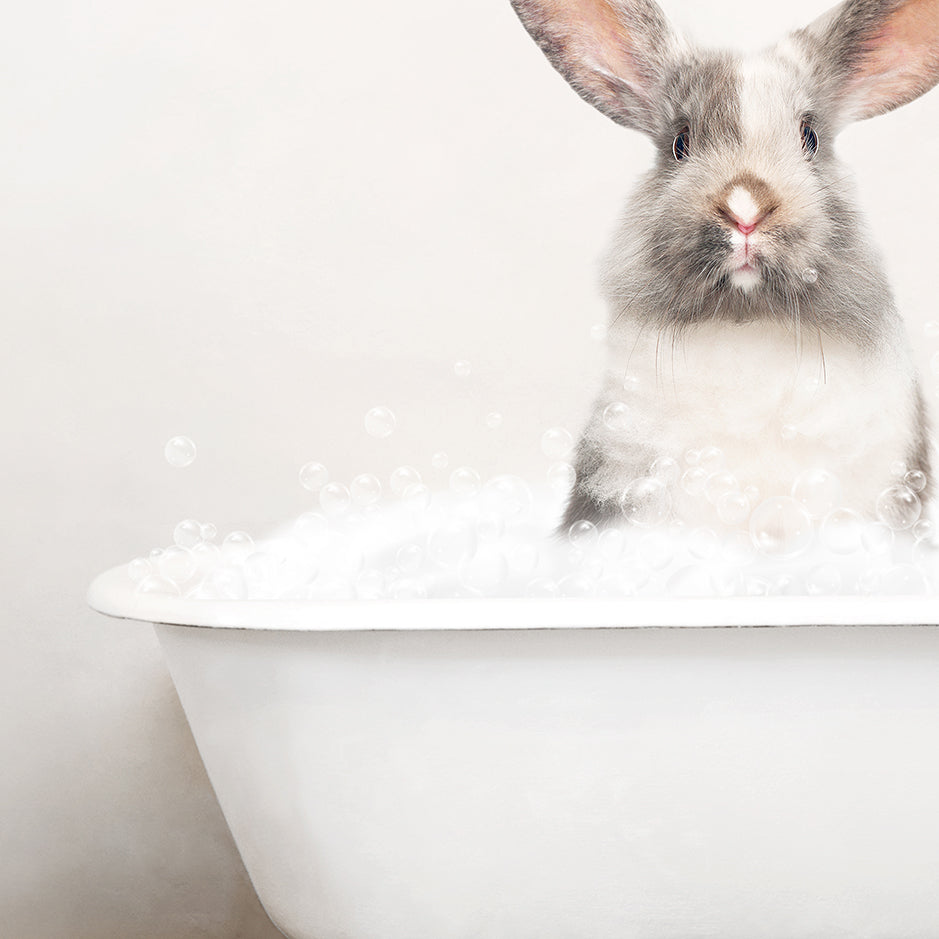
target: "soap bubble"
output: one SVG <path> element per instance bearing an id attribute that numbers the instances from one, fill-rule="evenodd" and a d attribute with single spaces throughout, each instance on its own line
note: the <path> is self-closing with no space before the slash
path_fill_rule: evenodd
<path id="1" fill-rule="evenodd" d="M 181 592 L 179 586 L 171 580 L 159 575 L 152 574 L 145 577 L 137 583 L 136 590 L 136 594 L 144 594 L 167 595 L 179 596 Z"/>
<path id="2" fill-rule="evenodd" d="M 178 585 L 183 584 L 192 577 L 196 569 L 196 563 L 190 550 L 185 547 L 175 545 L 165 549 L 158 561 L 157 565 L 160 575 Z"/>
<path id="3" fill-rule="evenodd" d="M 925 540 L 934 541 L 936 536 L 935 526 L 932 520 L 927 518 L 920 518 L 915 524 L 912 529 L 912 533 L 917 541 Z"/>
<path id="4" fill-rule="evenodd" d="M 465 587 L 479 593 L 492 593 L 504 584 L 508 578 L 509 570 L 508 562 L 503 552 L 496 545 L 486 545 L 481 547 L 470 557 L 464 558 L 459 564 L 458 573 L 461 584 Z"/>
<path id="5" fill-rule="evenodd" d="M 598 532 L 595 524 L 585 518 L 574 522 L 568 529 L 568 538 L 571 544 L 576 547 L 582 549 L 587 549 L 593 547 L 596 543 L 598 539 Z"/>
<path id="6" fill-rule="evenodd" d="M 709 570 L 709 580 L 712 593 L 718 596 L 725 597 L 744 594 L 745 590 L 745 583 L 742 571 L 736 565 L 724 563 L 712 566 Z"/>
<path id="7" fill-rule="evenodd" d="M 808 284 L 813 284 L 817 282 L 818 278 L 818 271 L 810 267 L 803 270 L 802 275 L 803 281 Z"/>
<path id="8" fill-rule="evenodd" d="M 490 429 L 497 429 L 503 425 L 503 417 L 501 413 L 493 411 L 488 413 L 485 418 L 485 424 Z"/>
<path id="9" fill-rule="evenodd" d="M 401 571 L 406 574 L 413 574 L 420 570 L 424 560 L 424 550 L 420 545 L 411 543 L 401 546 L 396 554 L 396 564 Z"/>
<path id="10" fill-rule="evenodd" d="M 624 402 L 614 402 L 607 405 L 602 413 L 602 420 L 605 426 L 610 430 L 616 432 L 622 432 L 630 429 L 630 415 L 629 408 Z"/>
<path id="11" fill-rule="evenodd" d="M 684 453 L 683 458 L 686 465 L 690 467 L 699 465 L 701 458 L 701 450 L 696 448 L 691 448 Z"/>
<path id="12" fill-rule="evenodd" d="M 565 427 L 554 427 L 545 431 L 541 439 L 541 450 L 548 459 L 555 461 L 563 461 L 572 451 L 574 443 L 573 437 Z"/>
<path id="13" fill-rule="evenodd" d="M 254 541 L 248 533 L 243 531 L 233 531 L 226 536 L 222 543 L 221 550 L 223 558 L 234 563 L 240 563 L 255 550 Z"/>
<path id="14" fill-rule="evenodd" d="M 559 462 L 552 465 L 547 472 L 547 478 L 548 484 L 552 491 L 559 494 L 567 494 L 572 490 L 576 480 L 576 472 L 573 466 L 566 462 Z"/>
<path id="15" fill-rule="evenodd" d="M 372 408 L 365 414 L 364 425 L 367 433 L 371 436 L 380 439 L 386 438 L 392 434 L 396 425 L 396 419 L 394 414 L 389 408 L 382 406 L 377 406 Z"/>
<path id="16" fill-rule="evenodd" d="M 328 470 L 322 463 L 316 462 L 308 462 L 299 470 L 299 480 L 303 488 L 311 492 L 318 493 L 329 480 L 329 474 Z"/>
<path id="17" fill-rule="evenodd" d="M 432 501 L 432 494 L 428 486 L 422 483 L 413 483 L 406 488 L 401 496 L 402 501 L 406 503 L 410 508 L 420 512 L 427 510 L 430 506 Z"/>
<path id="18" fill-rule="evenodd" d="M 677 483 L 681 475 L 681 469 L 678 461 L 671 457 L 667 456 L 660 456 L 653 461 L 650 468 L 649 475 L 660 480 L 667 485 L 673 484 Z"/>
<path id="19" fill-rule="evenodd" d="M 662 480 L 654 477 L 641 477 L 630 482 L 621 495 L 619 501 L 621 511 L 627 520 L 638 527 L 646 528 L 661 524 L 666 520 L 671 509 L 671 499 L 666 486 Z"/>
<path id="20" fill-rule="evenodd" d="M 924 328 L 924 334 L 929 338 L 935 338 L 939 337 L 939 321 L 932 320 L 925 323 Z"/>
<path id="21" fill-rule="evenodd" d="M 402 465 L 397 468 L 391 473 L 390 480 L 390 488 L 395 496 L 401 497 L 409 486 L 423 482 L 421 476 L 418 470 L 411 466 L 407 465 Z"/>
<path id="22" fill-rule="evenodd" d="M 322 487 L 319 494 L 319 502 L 324 513 L 330 517 L 336 517 L 347 511 L 351 503 L 351 495 L 349 489 L 341 483 L 331 482 Z"/>
<path id="23" fill-rule="evenodd" d="M 471 362 L 464 360 L 460 360 L 454 363 L 453 370 L 456 376 L 461 378 L 465 378 L 469 376 L 471 372 Z"/>
<path id="24" fill-rule="evenodd" d="M 923 491 L 927 484 L 927 477 L 925 473 L 919 470 L 911 470 L 904 475 L 903 482 L 908 488 L 917 493 Z"/>
<path id="25" fill-rule="evenodd" d="M 127 569 L 129 578 L 135 583 L 138 583 L 152 573 L 152 566 L 149 560 L 139 557 L 129 562 Z"/>
<path id="26" fill-rule="evenodd" d="M 482 485 L 481 477 L 476 470 L 470 467 L 463 466 L 456 469 L 451 473 L 449 483 L 450 489 L 453 493 L 462 498 L 469 498 L 478 494 Z"/>
<path id="27" fill-rule="evenodd" d="M 475 526 L 468 520 L 450 516 L 444 519 L 438 527 L 430 534 L 427 544 L 427 553 L 430 560 L 441 567 L 455 567 L 463 559 L 475 553 L 477 546 L 477 536 Z"/>
<path id="28" fill-rule="evenodd" d="M 688 536 L 687 543 L 688 551 L 693 557 L 703 560 L 711 558 L 717 553 L 719 546 L 719 538 L 715 531 L 704 527 L 700 527 L 693 530 Z"/>
<path id="29" fill-rule="evenodd" d="M 362 473 L 353 478 L 350 487 L 350 496 L 357 506 L 364 507 L 376 504 L 381 498 L 382 487 L 379 479 L 371 473 Z"/>
<path id="30" fill-rule="evenodd" d="M 838 478 L 825 468 L 812 468 L 804 471 L 799 475 L 793 484 L 791 492 L 793 498 L 802 505 L 813 518 L 822 518 L 842 502 L 842 487 Z"/>
<path id="31" fill-rule="evenodd" d="M 670 574 L 665 583 L 665 591 L 669 596 L 689 598 L 707 596 L 711 594 L 712 590 L 709 574 L 706 568 L 699 564 L 691 564 L 679 568 Z"/>
<path id="32" fill-rule="evenodd" d="M 863 521 L 860 515 L 852 510 L 845 508 L 837 508 L 830 512 L 825 518 L 821 526 L 820 533 L 822 542 L 826 548 L 837 554 L 850 554 L 860 549 L 864 525 Z"/>
<path id="33" fill-rule="evenodd" d="M 482 491 L 482 509 L 500 514 L 508 523 L 522 521 L 529 515 L 533 501 L 532 494 L 526 482 L 518 476 L 504 474 L 493 478 L 486 483 Z"/>
<path id="34" fill-rule="evenodd" d="M 807 594 L 815 596 L 827 596 L 839 594 L 842 586 L 842 579 L 841 574 L 837 566 L 832 564 L 820 564 L 811 569 L 806 576 L 805 583 Z"/>
<path id="35" fill-rule="evenodd" d="M 173 539 L 175 544 L 182 547 L 190 548 L 199 543 L 202 539 L 202 527 L 198 521 L 191 519 L 187 519 L 178 523 L 175 527 L 173 535 Z"/>
<path id="36" fill-rule="evenodd" d="M 607 562 L 613 562 L 619 560 L 623 554 L 626 543 L 626 537 L 624 532 L 621 528 L 614 527 L 607 528 L 600 532 L 598 539 L 598 547 L 600 556 Z"/>
<path id="37" fill-rule="evenodd" d="M 201 524 L 201 537 L 204 542 L 212 542 L 217 537 L 218 533 L 216 525 L 210 522 Z"/>
<path id="38" fill-rule="evenodd" d="M 596 324 L 590 328 L 590 337 L 595 341 L 601 342 L 605 340 L 607 335 L 607 326 L 604 324 Z"/>
<path id="39" fill-rule="evenodd" d="M 702 466 L 708 473 L 716 473 L 722 468 L 724 460 L 724 455 L 722 450 L 714 446 L 709 446 L 702 449 L 699 454 L 698 465 Z"/>
<path id="40" fill-rule="evenodd" d="M 717 514 L 721 521 L 726 525 L 733 527 L 743 526 L 749 517 L 751 510 L 751 503 L 746 495 L 738 491 L 728 491 L 719 496 L 716 503 Z"/>
<path id="41" fill-rule="evenodd" d="M 880 573 L 877 579 L 877 591 L 882 594 L 899 596 L 916 595 L 924 595 L 930 592 L 928 581 L 923 572 L 911 564 L 897 564 Z"/>
<path id="42" fill-rule="evenodd" d="M 725 471 L 711 472 L 707 477 L 704 486 L 704 493 L 709 502 L 716 505 L 720 498 L 726 494 L 739 491 L 739 482 L 732 473 Z M 708 472 L 702 464 L 699 468 L 703 471 Z"/>
<path id="43" fill-rule="evenodd" d="M 797 556 L 808 548 L 811 543 L 813 535 L 811 519 L 807 510 L 801 504 L 791 497 L 771 497 L 760 504 L 751 514 L 749 529 L 753 544 L 762 554 L 779 559 L 789 559 Z"/>
<path id="44" fill-rule="evenodd" d="M 228 568 L 217 568 L 209 572 L 199 588 L 199 596 L 208 599 L 231 600 L 243 600 L 248 598 L 249 593 L 247 584 L 243 575 L 240 571 Z"/>
<path id="45" fill-rule="evenodd" d="M 906 485 L 896 485 L 885 489 L 877 499 L 876 508 L 876 513 L 879 520 L 893 530 L 904 530 L 912 527 L 920 517 L 922 507 L 918 495 Z"/>
<path id="46" fill-rule="evenodd" d="M 681 478 L 680 484 L 682 489 L 689 495 L 694 496 L 701 496 L 704 492 L 705 486 L 708 480 L 708 472 L 699 466 L 694 465 L 685 471 Z"/>
<path id="47" fill-rule="evenodd" d="M 432 468 L 439 470 L 445 469 L 449 463 L 449 458 L 446 452 L 442 451 L 438 451 L 433 454 L 431 460 Z"/>
<path id="48" fill-rule="evenodd" d="M 864 548 L 871 556 L 882 556 L 887 554 L 892 550 L 895 538 L 893 530 L 883 523 L 871 523 L 864 526 L 861 533 L 861 542 Z"/>
<path id="49" fill-rule="evenodd" d="M 174 436 L 165 444 L 164 453 L 166 461 L 174 467 L 187 467 L 196 459 L 196 447 L 193 441 L 185 436 Z"/>

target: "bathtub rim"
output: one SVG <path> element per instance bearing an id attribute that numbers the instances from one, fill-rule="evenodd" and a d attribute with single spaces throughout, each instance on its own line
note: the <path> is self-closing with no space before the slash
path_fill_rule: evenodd
<path id="1" fill-rule="evenodd" d="M 205 600 L 153 594 L 138 595 L 124 564 L 97 575 L 89 588 L 86 601 L 94 610 L 108 616 L 142 622 L 208 628 L 328 632 L 337 631 L 550 629 L 569 628 L 752 628 L 812 626 L 939 626 L 939 599 L 933 596 L 810 596 L 699 598 L 470 598 L 402 600 Z"/>

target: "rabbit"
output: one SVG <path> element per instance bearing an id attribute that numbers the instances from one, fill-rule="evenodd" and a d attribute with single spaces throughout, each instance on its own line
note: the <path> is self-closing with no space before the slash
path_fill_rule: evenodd
<path id="1" fill-rule="evenodd" d="M 559 531 L 583 519 L 598 525 L 712 520 L 724 497 L 724 521 L 738 524 L 762 498 L 790 494 L 807 471 L 836 487 L 827 507 L 845 506 L 868 518 L 893 514 L 900 529 L 915 521 L 904 506 L 926 504 L 932 492 L 928 419 L 907 336 L 877 252 L 872 246 L 845 170 L 833 151 L 834 138 L 846 124 L 892 110 L 929 90 L 939 79 L 939 0 L 847 0 L 763 53 L 747 57 L 695 48 L 675 32 L 654 0 L 511 0 L 517 15 L 548 58 L 580 95 L 611 119 L 652 138 L 657 161 L 634 190 L 602 269 L 602 286 L 610 309 L 606 367 L 599 396 L 577 447 L 576 476 Z"/>

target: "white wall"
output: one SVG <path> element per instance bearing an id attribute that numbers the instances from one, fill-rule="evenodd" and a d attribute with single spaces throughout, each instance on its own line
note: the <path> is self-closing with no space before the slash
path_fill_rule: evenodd
<path id="1" fill-rule="evenodd" d="M 543 473 L 539 437 L 546 426 L 577 423 L 592 394 L 600 354 L 589 328 L 604 317 L 594 286 L 596 261 L 632 180 L 651 160 L 649 145 L 588 109 L 555 75 L 502 0 L 471 4 L 365 2 L 335 5 L 171 0 L 156 4 L 41 0 L 10 13 L 0 37 L 0 266 L 4 331 L 3 590 L 0 809 L 0 933 L 29 939 L 173 939 L 274 936 L 245 878 L 149 628 L 100 618 L 84 608 L 83 591 L 95 573 L 171 540 L 174 523 L 189 516 L 259 533 L 312 505 L 295 474 L 306 460 L 321 459 L 338 479 L 410 462 L 440 485 L 429 458 L 438 449 L 481 469 Z M 935 313 L 935 239 L 928 222 L 939 207 L 930 158 L 937 138 L 939 93 L 845 134 L 840 145 L 858 169 L 862 197 L 881 240 L 923 364 L 934 349 L 921 328 Z M 733 0 L 671 0 L 668 11 L 703 41 L 755 46 L 812 17 L 826 5 L 812 0 L 756 7 Z M 385 442 L 366 436 L 361 417 L 374 404 L 388 404 L 398 415 L 398 430 Z M 200 448 L 193 466 L 175 470 L 163 460 L 162 444 L 173 434 L 189 434 Z M 457 358 L 473 362 L 469 380 L 452 375 Z M 497 431 L 483 424 L 491 409 L 505 416 Z"/>

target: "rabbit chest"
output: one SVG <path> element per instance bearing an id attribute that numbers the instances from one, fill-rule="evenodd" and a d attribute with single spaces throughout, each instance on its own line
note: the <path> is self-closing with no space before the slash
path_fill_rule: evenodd
<path id="1" fill-rule="evenodd" d="M 673 335 L 625 326 L 612 337 L 606 380 L 589 432 L 610 469 L 597 475 L 595 494 L 603 498 L 624 485 L 623 476 L 645 476 L 651 459 L 664 456 L 675 458 L 684 470 L 696 450 L 714 446 L 723 453 L 723 469 L 735 476 L 741 488 L 756 487 L 762 496 L 788 494 L 795 479 L 808 468 L 825 468 L 839 476 L 847 504 L 868 508 L 909 456 L 915 424 L 915 390 L 906 353 L 900 342 L 872 352 L 812 330 L 797 331 L 783 324 L 753 322 L 744 324 L 704 323 Z"/>

